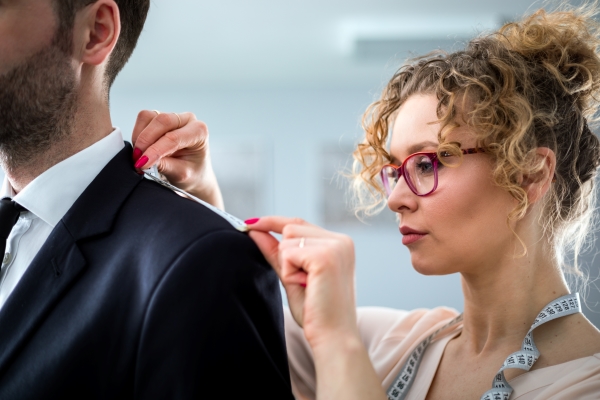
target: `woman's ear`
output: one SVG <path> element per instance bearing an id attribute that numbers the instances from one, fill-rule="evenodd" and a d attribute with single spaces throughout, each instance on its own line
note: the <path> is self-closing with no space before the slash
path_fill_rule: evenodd
<path id="1" fill-rule="evenodd" d="M 108 60 L 118 40 L 121 27 L 119 9 L 114 0 L 98 0 L 78 12 L 75 19 L 74 30 L 74 40 L 78 55 L 79 61 L 85 64 L 96 66 L 103 64 Z"/>
<path id="2" fill-rule="evenodd" d="M 534 173 L 523 177 L 522 187 L 526 190 L 529 204 L 534 204 L 544 197 L 550 188 L 552 183 L 554 180 L 556 165 L 556 157 L 554 151 L 546 147 L 538 147 L 535 152 L 536 160 L 538 162 L 539 170 Z"/>

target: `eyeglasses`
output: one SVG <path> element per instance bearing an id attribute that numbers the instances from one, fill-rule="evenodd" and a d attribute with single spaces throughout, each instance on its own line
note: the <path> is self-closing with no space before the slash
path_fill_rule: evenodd
<path id="1" fill-rule="evenodd" d="M 380 175 L 386 194 L 389 197 L 393 191 L 399 179 L 402 176 L 413 193 L 419 196 L 426 196 L 432 193 L 436 190 L 438 183 L 438 170 L 440 161 L 436 152 L 419 152 L 411 155 L 405 159 L 401 166 L 397 166 L 392 164 L 387 164 L 382 167 Z M 467 149 L 460 149 L 461 153 L 465 155 L 486 152 L 481 148 L 471 148 Z M 452 157 L 451 153 L 443 152 L 440 157 Z M 447 166 L 453 163 L 444 161 Z"/>

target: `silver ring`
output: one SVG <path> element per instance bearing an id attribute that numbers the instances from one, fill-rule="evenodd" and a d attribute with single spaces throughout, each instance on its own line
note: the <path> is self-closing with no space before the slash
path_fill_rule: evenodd
<path id="1" fill-rule="evenodd" d="M 181 122 L 182 122 L 180 117 L 177 113 L 173 113 L 177 116 L 178 120 L 178 124 L 177 129 L 180 129 L 181 127 Z"/>
<path id="2" fill-rule="evenodd" d="M 305 245 L 305 237 L 303 237 L 300 239 L 299 248 L 303 248 Z"/>

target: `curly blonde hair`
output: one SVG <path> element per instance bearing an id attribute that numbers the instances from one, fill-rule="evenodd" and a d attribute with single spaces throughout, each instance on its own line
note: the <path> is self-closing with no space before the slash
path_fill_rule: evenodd
<path id="1" fill-rule="evenodd" d="M 529 206 L 527 194 L 521 184 L 522 178 L 539 172 L 543 165 L 535 156 L 536 147 L 548 147 L 555 152 L 557 160 L 554 183 L 545 201 L 541 223 L 561 258 L 563 250 L 570 246 L 578 254 L 584 242 L 594 209 L 594 178 L 600 165 L 600 143 L 587 124 L 595 123 L 600 100 L 600 27 L 595 18 L 598 8 L 598 2 L 577 8 L 563 6 L 551 12 L 540 10 L 518 22 L 508 23 L 494 33 L 480 36 L 470 41 L 464 50 L 449 54 L 437 52 L 410 61 L 399 69 L 385 88 L 379 100 L 370 105 L 362 119 L 366 137 L 354 152 L 353 185 L 357 200 L 357 209 L 370 216 L 385 207 L 385 198 L 377 176 L 382 166 L 391 160 L 386 148 L 390 129 L 397 110 L 412 94 L 435 94 L 438 100 L 437 112 L 440 124 L 438 153 L 447 152 L 461 157 L 457 144 L 449 141 L 448 136 L 458 125 L 459 119 L 475 133 L 478 147 L 483 147 L 493 160 L 493 178 L 496 184 L 509 192 L 518 203 L 508 217 L 508 222 L 523 218 Z"/>

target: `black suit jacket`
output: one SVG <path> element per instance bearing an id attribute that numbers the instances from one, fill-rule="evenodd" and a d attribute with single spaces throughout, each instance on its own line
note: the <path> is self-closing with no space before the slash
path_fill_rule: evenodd
<path id="1" fill-rule="evenodd" d="M 281 300 L 277 278 L 250 238 L 204 207 L 139 176 L 132 167 L 131 147 L 128 143 L 92 182 L 52 232 L 0 312 L 0 399 L 219 399 L 239 398 L 292 399 L 285 348 Z"/>

